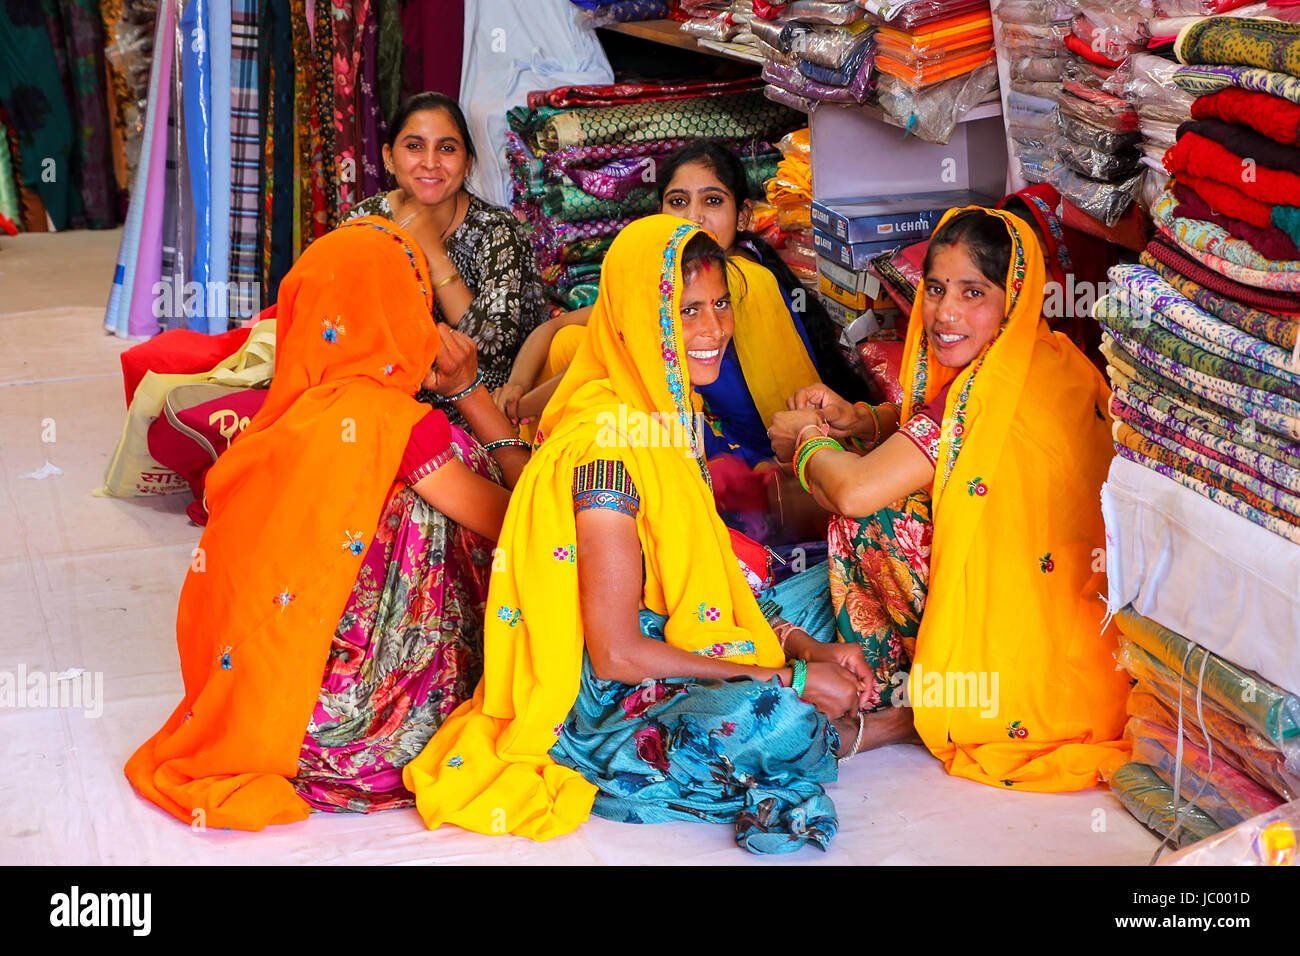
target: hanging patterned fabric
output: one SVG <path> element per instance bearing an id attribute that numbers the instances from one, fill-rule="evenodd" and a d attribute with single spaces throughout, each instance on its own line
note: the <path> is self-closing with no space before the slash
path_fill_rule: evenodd
<path id="1" fill-rule="evenodd" d="M 336 171 L 336 191 L 331 194 L 331 206 L 335 217 L 345 217 L 355 203 L 365 197 L 357 195 L 357 182 L 360 160 L 360 143 L 358 117 L 360 57 L 363 39 L 360 27 L 368 4 L 365 0 L 331 0 L 327 9 L 331 14 L 334 38 L 334 100 L 331 112 L 335 135 L 333 156 L 327 155 L 327 161 L 332 162 Z M 331 229 L 336 221 L 331 219 Z"/>
<path id="2" fill-rule="evenodd" d="M 56 37 L 56 56 L 64 70 L 74 128 L 74 180 L 79 190 L 85 211 L 85 224 L 91 228 L 111 228 L 117 224 L 115 190 L 109 146 L 110 142 L 105 75 L 103 30 L 95 0 L 58 0 L 57 4 L 46 4 L 46 11 L 52 37 Z"/>
<path id="3" fill-rule="evenodd" d="M 315 108 L 312 113 L 311 124 L 318 137 L 319 151 L 313 158 L 314 166 L 320 167 L 323 180 L 323 203 L 314 210 L 314 234 L 318 235 L 333 228 L 338 222 L 337 198 L 339 194 L 336 126 L 333 120 L 335 105 L 335 26 L 333 16 L 317 16 L 313 38 L 315 70 Z M 304 246 L 315 236 L 303 235 Z M 326 12 L 336 8 L 326 7 Z"/>
<path id="4" fill-rule="evenodd" d="M 380 99 L 378 61 L 379 37 L 378 3 L 371 2 L 366 4 L 361 53 L 361 74 L 359 78 L 359 129 L 361 153 L 358 159 L 359 164 L 358 179 L 361 185 L 359 196 L 364 197 L 374 195 L 386 187 L 380 173 L 382 167 L 382 146 L 387 137 L 387 125 Z"/>

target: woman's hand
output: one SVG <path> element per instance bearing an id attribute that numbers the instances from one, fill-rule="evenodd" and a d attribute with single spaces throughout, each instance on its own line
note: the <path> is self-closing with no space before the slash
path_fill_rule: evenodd
<path id="1" fill-rule="evenodd" d="M 497 408 L 515 425 L 519 425 L 518 403 L 525 393 L 525 389 L 521 386 L 512 382 L 508 382 L 493 392 L 493 401 Z"/>
<path id="2" fill-rule="evenodd" d="M 861 695 L 858 677 L 838 664 L 820 661 L 808 663 L 806 680 L 802 699 L 813 704 L 831 720 L 859 712 Z"/>
<path id="3" fill-rule="evenodd" d="M 865 702 L 874 688 L 875 678 L 867 666 L 861 647 L 857 642 L 835 643 L 821 643 L 814 640 L 808 647 L 804 657 L 809 663 L 819 662 L 836 664 L 852 674 L 859 682 L 859 707 L 865 706 Z"/>
<path id="4" fill-rule="evenodd" d="M 817 425 L 823 423 L 823 414 L 819 409 L 809 408 L 802 408 L 795 410 L 775 413 L 768 434 L 777 461 L 787 462 L 793 459 L 797 446 L 797 440 L 801 432 L 810 425 Z"/>
<path id="5" fill-rule="evenodd" d="M 822 418 L 830 428 L 831 437 L 842 439 L 852 434 L 859 421 L 858 408 L 839 396 L 823 384 L 819 383 L 800 390 L 788 400 L 787 405 L 791 410 L 804 409 L 815 409 L 820 411 Z"/>
<path id="6" fill-rule="evenodd" d="M 435 364 L 425 382 L 425 387 L 443 396 L 457 394 L 468 388 L 478 376 L 477 347 L 473 339 L 443 323 L 438 323 L 438 329 L 441 339 L 441 344 Z"/>

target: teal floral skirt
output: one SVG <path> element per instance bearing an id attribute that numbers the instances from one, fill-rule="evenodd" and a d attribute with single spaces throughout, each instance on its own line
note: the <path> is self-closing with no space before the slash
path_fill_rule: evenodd
<path id="1" fill-rule="evenodd" d="M 769 683 L 744 678 L 724 681 L 681 678 L 646 681 L 634 686 L 597 678 L 585 653 L 579 695 L 550 754 L 559 763 L 574 769 L 599 788 L 592 812 L 609 819 L 635 824 L 685 820 L 735 824 L 737 844 L 755 853 L 791 852 L 809 843 L 825 849 L 839 826 L 834 806 L 822 785 L 837 779 L 835 755 L 840 736 L 824 715 L 774 678 Z M 665 616 L 642 610 L 641 632 L 662 641 Z"/>

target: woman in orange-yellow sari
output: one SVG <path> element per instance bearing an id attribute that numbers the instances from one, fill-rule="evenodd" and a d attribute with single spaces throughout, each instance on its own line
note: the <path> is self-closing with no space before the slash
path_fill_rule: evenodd
<path id="1" fill-rule="evenodd" d="M 368 811 L 410 805 L 413 796 L 402 786 L 401 770 L 475 684 L 481 667 L 481 625 L 492 539 L 498 534 L 512 483 L 528 458 L 482 384 L 471 340 L 429 317 L 432 291 L 425 257 L 410 235 L 386 220 L 364 217 L 317 239 L 283 279 L 278 300 L 277 368 L 265 405 L 211 471 L 206 487 L 210 515 L 181 594 L 176 627 L 185 696 L 165 724 L 126 764 L 126 775 L 141 794 L 188 824 L 252 830 L 305 819 L 311 809 Z M 453 400 L 483 444 L 413 397 L 422 384 Z"/>
<path id="2" fill-rule="evenodd" d="M 1089 787 L 1126 759 L 1122 738 L 1128 682 L 1114 661 L 1115 632 L 1104 626 L 1104 577 L 1097 556 L 1105 552 L 1099 493 L 1112 455 L 1107 384 L 1067 336 L 1052 332 L 1042 314 L 1045 264 L 1028 225 L 1013 214 L 974 207 L 949 212 L 931 239 L 922 289 L 911 315 L 904 361 L 903 406 L 852 406 L 823 388 L 803 390 L 773 425 L 774 445 L 819 502 L 834 514 L 829 531 L 829 589 L 839 640 L 859 643 L 875 677 L 870 719 L 882 719 L 891 706 L 909 706 L 917 735 L 951 774 L 1014 790 L 1067 791 Z M 844 451 L 838 439 L 852 440 L 858 450 Z"/>

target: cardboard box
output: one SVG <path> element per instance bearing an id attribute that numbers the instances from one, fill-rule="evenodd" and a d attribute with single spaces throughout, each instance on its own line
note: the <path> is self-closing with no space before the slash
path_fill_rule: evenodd
<path id="1" fill-rule="evenodd" d="M 949 208 L 970 205 L 994 206 L 997 200 L 966 190 L 954 190 L 901 195 L 861 197 L 841 200 L 813 199 L 810 212 L 813 227 L 829 237 L 848 244 L 887 240 L 914 241 L 928 237 Z"/>

